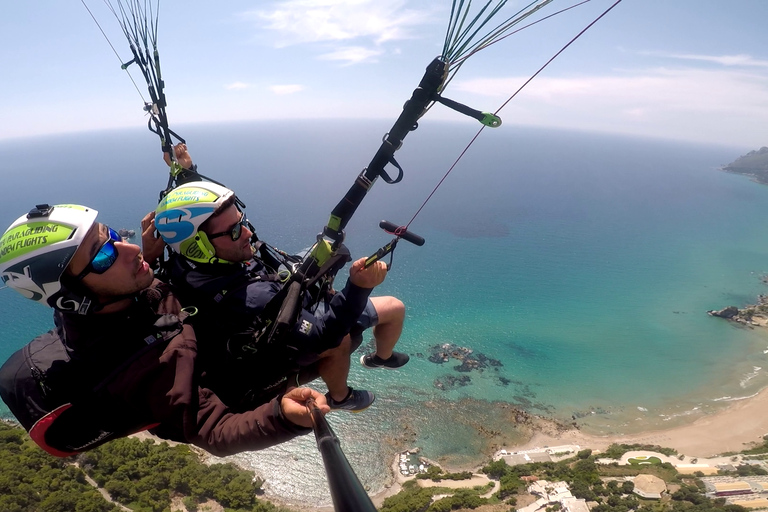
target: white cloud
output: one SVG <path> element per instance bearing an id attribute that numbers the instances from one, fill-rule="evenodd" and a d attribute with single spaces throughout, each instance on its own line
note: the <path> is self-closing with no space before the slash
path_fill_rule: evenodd
<path id="1" fill-rule="evenodd" d="M 711 55 L 689 54 L 669 53 L 647 52 L 640 53 L 644 55 L 663 57 L 675 59 L 708 62 L 719 64 L 725 66 L 756 67 L 761 67 L 768 68 L 768 61 L 755 59 L 751 56 L 746 54 L 728 55 Z"/>
<path id="2" fill-rule="evenodd" d="M 305 90 L 304 86 L 297 84 L 288 84 L 284 85 L 273 85 L 268 88 L 275 94 L 280 95 L 285 95 L 292 94 Z"/>
<path id="3" fill-rule="evenodd" d="M 389 42 L 419 37 L 419 31 L 413 29 L 428 23 L 440 21 L 435 15 L 435 7 L 420 9 L 406 8 L 406 0 L 392 0 L 385 2 L 374 0 L 284 0 L 273 2 L 269 7 L 250 10 L 241 15 L 246 19 L 255 21 L 260 31 L 268 29 L 274 45 L 279 48 L 304 43 L 322 43 L 331 45 L 331 50 L 317 57 L 324 60 L 340 60 L 349 65 L 368 61 L 384 53 L 383 45 Z M 337 43 L 345 46 L 336 47 Z"/>
<path id="4" fill-rule="evenodd" d="M 246 89 L 250 87 L 250 84 L 249 84 L 242 82 L 237 81 L 230 84 L 224 85 L 225 89 L 230 90 L 239 90 Z"/>
<path id="5" fill-rule="evenodd" d="M 332 52 L 321 55 L 317 58 L 324 60 L 344 61 L 346 65 L 350 65 L 373 60 L 384 53 L 383 50 L 376 50 L 363 47 L 342 47 Z"/>
<path id="6" fill-rule="evenodd" d="M 272 8 L 252 10 L 243 14 L 246 18 L 257 20 L 262 26 L 280 33 L 282 37 L 278 43 L 282 46 L 306 42 L 335 41 L 346 41 L 357 38 L 365 38 L 370 39 L 378 44 L 387 41 L 413 37 L 409 31 L 411 27 L 425 23 L 430 19 L 430 11 L 405 8 L 405 0 L 392 0 L 388 2 L 380 2 L 376 0 L 287 0 L 273 3 Z"/>
<path id="7" fill-rule="evenodd" d="M 611 75 L 563 78 L 538 77 L 525 88 L 500 115 L 515 122 L 619 132 L 684 139 L 719 139 L 724 143 L 735 143 L 764 138 L 768 117 L 768 75 L 741 71 L 657 68 Z M 453 83 L 450 89 L 494 98 L 498 106 L 525 82 L 527 76 L 501 78 L 481 78 Z M 483 103 L 487 109 L 487 100 L 474 100 Z"/>

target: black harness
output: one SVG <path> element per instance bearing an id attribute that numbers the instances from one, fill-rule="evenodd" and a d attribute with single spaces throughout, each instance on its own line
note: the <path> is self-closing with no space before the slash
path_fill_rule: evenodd
<path id="1" fill-rule="evenodd" d="M 12 355 L 0 370 L 0 394 L 14 415 L 38 445 L 49 454 L 60 457 L 70 456 L 93 448 L 111 440 L 157 426 L 134 416 L 107 393 L 108 385 L 139 359 L 151 352 L 162 353 L 173 338 L 182 332 L 187 313 L 182 311 L 179 315 L 171 314 L 158 315 L 154 324 L 127 349 L 128 356 L 113 362 L 112 370 L 94 367 L 95 361 L 83 361 L 74 357 L 62 340 L 59 328 L 38 337 Z M 92 375 L 96 372 L 101 372 L 97 378 Z"/>

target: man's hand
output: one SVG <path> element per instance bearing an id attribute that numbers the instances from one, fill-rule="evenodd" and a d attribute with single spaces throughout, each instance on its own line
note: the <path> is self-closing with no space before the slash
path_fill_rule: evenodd
<path id="1" fill-rule="evenodd" d="M 178 143 L 174 148 L 174 153 L 176 161 L 182 168 L 187 169 L 191 169 L 193 165 L 192 159 L 188 152 L 185 143 Z M 170 167 L 171 163 L 170 155 L 165 151 L 163 155 L 165 163 Z"/>
<path id="2" fill-rule="evenodd" d="M 144 260 L 153 268 L 162 255 L 165 245 L 164 241 L 156 230 L 154 221 L 155 211 L 151 211 L 141 220 L 142 238 L 142 251 Z"/>
<path id="3" fill-rule="evenodd" d="M 283 414 L 288 421 L 297 425 L 304 427 L 312 427 L 311 414 L 306 405 L 306 401 L 310 398 L 314 399 L 318 407 L 323 415 L 327 414 L 330 410 L 325 397 L 323 394 L 310 388 L 294 388 L 286 393 L 281 400 L 281 406 Z"/>
<path id="4" fill-rule="evenodd" d="M 350 280 L 352 284 L 362 288 L 373 288 L 383 282 L 387 273 L 387 267 L 386 263 L 379 261 L 374 262 L 370 267 L 364 269 L 365 263 L 367 258 L 361 258 L 353 263 L 350 269 Z"/>

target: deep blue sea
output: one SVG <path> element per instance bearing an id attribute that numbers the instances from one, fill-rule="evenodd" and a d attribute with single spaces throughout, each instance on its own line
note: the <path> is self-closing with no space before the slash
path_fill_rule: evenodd
<path id="1" fill-rule="evenodd" d="M 389 277 L 376 293 L 396 295 L 406 303 L 409 315 L 399 347 L 413 357 L 401 371 L 365 371 L 354 356 L 350 385 L 375 391 L 378 401 L 362 414 L 328 416 L 362 481 L 374 492 L 385 484 L 394 450 L 419 445 L 427 457 L 453 464 L 480 464 L 490 443 L 516 439 L 509 404 L 539 414 L 576 422 L 590 433 L 635 432 L 689 421 L 767 386 L 768 331 L 740 328 L 706 314 L 707 310 L 752 303 L 767 289 L 762 279 L 768 272 L 768 188 L 717 169 L 753 148 L 708 146 L 508 126 L 484 132 L 410 227 L 428 241 L 420 248 L 401 241 Z M 391 121 L 289 122 L 176 127 L 186 139 L 200 171 L 237 190 L 262 238 L 291 252 L 311 244 L 333 208 L 374 154 Z M 38 203 L 75 202 L 99 209 L 101 222 L 136 229 L 143 214 L 153 208 L 168 178 L 156 138 L 147 131 L 135 130 L 0 141 L 0 167 L 5 199 L 0 205 L 0 226 L 4 227 Z M 406 172 L 402 184 L 376 183 L 347 229 L 347 244 L 355 256 L 368 255 L 392 238 L 376 227 L 381 218 L 405 225 L 477 130 L 471 122 L 434 123 L 425 120 L 396 155 Z M 311 435 L 277 448 L 235 457 L 267 478 L 267 494 L 302 503 L 329 503 L 322 466 Z M 4 289 L 0 293 L 0 360 L 51 326 L 51 312 Z M 461 367 L 460 356 L 469 351 L 476 368 Z"/>

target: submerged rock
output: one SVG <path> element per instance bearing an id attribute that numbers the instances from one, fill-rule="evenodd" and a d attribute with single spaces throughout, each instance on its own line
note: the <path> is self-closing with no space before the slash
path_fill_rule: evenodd
<path id="1" fill-rule="evenodd" d="M 453 389 L 457 387 L 463 387 L 471 384 L 471 378 L 468 376 L 461 376 L 459 377 L 448 375 L 434 381 L 434 386 L 438 389 L 444 390 L 448 390 Z"/>
<path id="2" fill-rule="evenodd" d="M 470 372 L 474 370 L 481 371 L 489 367 L 500 367 L 504 365 L 497 359 L 490 358 L 484 354 L 480 353 L 475 354 L 473 349 L 468 348 L 449 343 L 443 343 L 445 344 L 435 345 L 430 348 L 430 353 L 428 360 L 436 364 L 442 364 L 448 362 L 452 359 L 458 360 L 461 364 L 454 367 L 455 370 L 461 372 Z"/>

